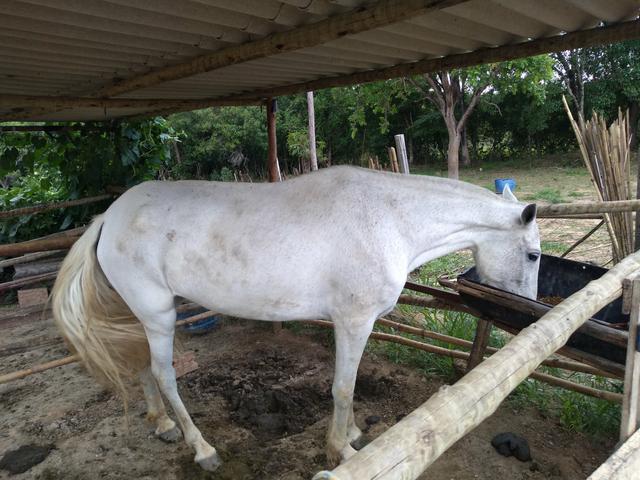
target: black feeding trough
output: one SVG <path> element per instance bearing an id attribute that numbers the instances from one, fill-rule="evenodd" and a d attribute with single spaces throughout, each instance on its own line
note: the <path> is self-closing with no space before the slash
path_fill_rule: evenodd
<path id="1" fill-rule="evenodd" d="M 554 306 L 549 303 L 545 303 L 545 299 L 564 299 L 586 286 L 589 282 L 598 278 L 606 273 L 607 269 L 584 263 L 542 254 L 540 265 L 538 284 L 538 301 L 525 298 L 479 282 L 475 267 L 468 270 L 459 276 L 457 289 L 464 303 L 505 329 L 519 331 L 535 322 Z M 626 355 L 627 331 L 629 316 L 622 313 L 622 300 L 619 298 L 605 307 L 584 324 L 567 342 L 567 346 L 624 365 Z"/>

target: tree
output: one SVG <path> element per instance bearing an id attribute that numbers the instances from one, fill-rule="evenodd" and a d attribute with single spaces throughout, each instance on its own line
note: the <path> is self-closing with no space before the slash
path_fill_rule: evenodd
<path id="1" fill-rule="evenodd" d="M 540 97 L 544 95 L 544 80 L 551 78 L 551 59 L 546 55 L 519 60 L 479 66 L 460 70 L 444 71 L 422 75 L 420 80 L 416 78 L 409 79 L 412 85 L 422 93 L 423 97 L 437 108 L 445 123 L 449 136 L 447 153 L 448 173 L 449 178 L 458 179 L 460 150 L 464 128 L 482 96 L 490 92 L 507 91 L 537 92 Z"/>
<path id="2" fill-rule="evenodd" d="M 584 119 L 584 92 L 585 72 L 584 68 L 585 58 L 585 52 L 582 48 L 568 51 L 552 53 L 551 56 L 556 62 L 553 67 L 554 71 L 563 82 L 570 96 L 576 110 L 577 118 Z"/>

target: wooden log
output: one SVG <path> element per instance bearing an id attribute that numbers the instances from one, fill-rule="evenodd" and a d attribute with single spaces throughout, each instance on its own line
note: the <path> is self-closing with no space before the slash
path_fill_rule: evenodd
<path id="1" fill-rule="evenodd" d="M 13 277 L 13 280 L 17 280 L 23 278 L 47 273 L 56 272 L 58 271 L 62 262 L 62 259 L 53 259 L 46 261 L 37 261 L 29 263 L 23 263 L 16 265 Z"/>
<path id="2" fill-rule="evenodd" d="M 369 338 L 408 346 L 425 352 L 437 354 L 443 356 L 465 360 L 469 360 L 470 354 L 462 351 L 440 347 L 409 339 L 396 335 L 379 332 L 372 332 Z M 570 390 L 607 400 L 620 403 L 622 400 L 622 395 L 616 393 L 599 390 L 546 374 L 539 372 L 532 372 L 529 376 L 534 379 Z M 318 320 L 303 321 L 303 323 L 329 328 L 333 328 L 333 323 L 328 321 Z"/>
<path id="3" fill-rule="evenodd" d="M 54 238 L 39 240 L 34 240 L 12 244 L 8 244 L 0 245 L 0 256 L 17 256 L 29 253 L 65 249 L 69 248 L 76 242 L 79 237 L 57 237 L 59 238 Z"/>
<path id="4" fill-rule="evenodd" d="M 470 349 L 473 347 L 473 343 L 466 340 L 432 331 L 423 329 L 381 318 L 377 320 L 377 324 L 386 326 L 407 333 L 425 338 L 428 338 Z M 618 379 L 622 377 L 583 363 L 570 361 L 558 358 L 547 358 L 541 364 L 549 367 L 584 373 Z M 494 353 L 500 349 L 492 347 L 487 347 L 485 352 Z"/>
<path id="5" fill-rule="evenodd" d="M 630 298 L 630 315 L 624 384 L 623 403 L 621 412 L 620 441 L 624 443 L 640 426 L 639 410 L 640 394 L 640 353 L 638 350 L 638 325 L 640 321 L 640 276 L 637 276 L 624 283 L 624 288 L 631 291 Z"/>
<path id="6" fill-rule="evenodd" d="M 7 282 L 0 283 L 0 292 L 2 292 L 21 287 L 23 286 L 46 282 L 57 278 L 57 271 L 33 276 Z"/>
<path id="7" fill-rule="evenodd" d="M 405 63 L 385 68 L 332 77 L 253 91 L 247 94 L 241 94 L 228 97 L 228 99 L 241 98 L 249 96 L 262 97 L 290 95 L 310 90 L 317 90 L 334 87 L 367 83 L 376 81 L 455 69 L 490 63 L 494 63 L 553 52 L 622 41 L 640 37 L 640 20 L 632 20 L 611 25 L 537 39 L 515 44 L 485 48 L 465 53 L 436 58 L 430 58 L 410 63 Z"/>
<path id="8" fill-rule="evenodd" d="M 36 213 L 40 213 L 53 210 L 88 204 L 95 203 L 112 198 L 113 194 L 105 194 L 96 196 L 61 202 L 35 205 L 30 207 L 25 207 L 4 211 L 0 211 L 0 219 L 4 219 Z"/>
<path id="9" fill-rule="evenodd" d="M 640 431 L 637 431 L 603 464 L 591 475 L 586 480 L 637 480 L 640 469 Z"/>
<path id="10" fill-rule="evenodd" d="M 25 263 L 29 263 L 33 261 L 51 257 L 57 255 L 65 250 L 52 250 L 54 251 L 49 251 L 32 253 L 23 255 L 18 257 L 0 260 L 0 269 L 21 264 Z"/>
<path id="11" fill-rule="evenodd" d="M 618 212 L 630 212 L 640 210 L 640 200 L 637 199 L 633 200 L 626 200 L 582 203 L 557 204 L 538 206 L 537 215 L 543 217 L 554 215 L 600 214 Z"/>
<path id="12" fill-rule="evenodd" d="M 483 362 L 454 385 L 442 389 L 426 402 L 334 470 L 317 475 L 315 479 L 358 480 L 368 478 L 383 480 L 416 478 L 448 448 L 493 413 L 512 390 L 533 372 L 542 361 L 565 344 L 573 332 L 599 310 L 621 295 L 623 279 L 640 270 L 640 251 L 624 259 L 600 278 L 591 282 L 584 288 L 557 306 L 538 321 L 521 332 L 502 349 Z"/>

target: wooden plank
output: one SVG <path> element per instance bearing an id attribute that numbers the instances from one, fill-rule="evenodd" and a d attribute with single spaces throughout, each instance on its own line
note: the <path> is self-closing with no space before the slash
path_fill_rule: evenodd
<path id="1" fill-rule="evenodd" d="M 262 98 L 249 98 L 239 101 L 232 101 L 214 98 L 173 99 L 169 98 L 165 99 L 159 98 L 149 99 L 100 98 L 61 96 L 0 94 L 0 107 L 15 108 L 29 108 L 34 107 L 55 110 L 70 108 L 131 109 L 129 108 L 154 110 L 167 109 L 193 110 L 211 107 L 261 105 Z M 30 131 L 23 128 L 18 130 L 14 128 L 12 131 Z M 38 129 L 43 131 L 43 127 L 32 127 L 33 130 Z M 10 129 L 13 127 L 2 127 L 2 129 Z"/>
<path id="2" fill-rule="evenodd" d="M 620 441 L 624 442 L 640 427 L 638 415 L 638 407 L 640 387 L 640 352 L 638 352 L 638 324 L 640 320 L 640 277 L 636 276 L 628 282 L 623 284 L 626 289 L 631 291 L 630 308 L 630 315 L 624 384 L 623 401 L 621 414 Z"/>
<path id="3" fill-rule="evenodd" d="M 511 391 L 533 372 L 542 361 L 565 344 L 573 332 L 599 310 L 622 294 L 622 280 L 640 270 L 640 251 L 624 259 L 600 278 L 593 281 L 553 309 L 537 322 L 521 332 L 502 349 L 483 362 L 454 385 L 441 389 L 426 402 L 331 472 L 321 472 L 314 479 L 356 480 L 376 478 L 377 480 L 406 479 L 415 479 L 445 451 L 458 440 L 492 414 Z"/>
<path id="4" fill-rule="evenodd" d="M 637 480 L 640 472 L 640 431 L 637 431 L 603 464 L 586 480 Z"/>

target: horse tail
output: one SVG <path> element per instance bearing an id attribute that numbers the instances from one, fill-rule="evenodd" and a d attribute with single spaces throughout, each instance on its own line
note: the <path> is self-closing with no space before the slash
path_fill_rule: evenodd
<path id="1" fill-rule="evenodd" d="M 77 354 L 88 371 L 102 384 L 113 387 L 126 401 L 127 395 L 125 382 L 147 366 L 150 361 L 148 341 L 141 324 L 120 296 L 111 286 L 99 265 L 96 250 L 104 220 L 102 215 L 96 217 L 88 229 L 73 246 L 63 263 L 52 291 L 52 307 L 55 321 L 72 352 Z"/>

